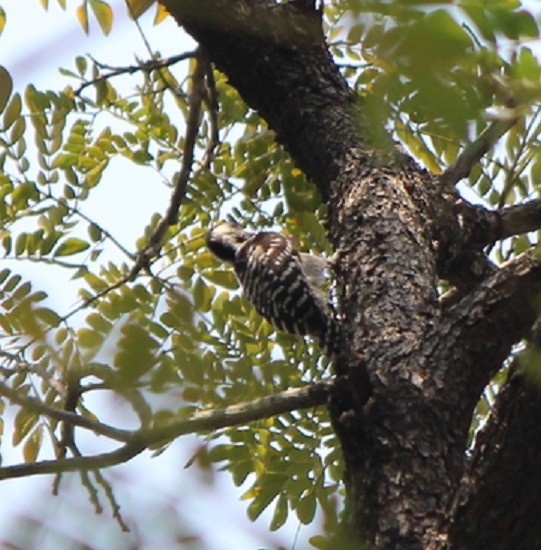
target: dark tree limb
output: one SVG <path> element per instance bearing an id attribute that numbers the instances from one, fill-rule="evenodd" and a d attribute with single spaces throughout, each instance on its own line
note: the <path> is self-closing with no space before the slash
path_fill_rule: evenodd
<path id="1" fill-rule="evenodd" d="M 498 403 L 491 415 L 487 426 L 477 437 L 474 453 L 468 462 L 465 474 L 451 514 L 452 518 L 450 541 L 454 548 L 541 548 L 541 523 L 538 518 L 541 507 L 541 391 L 539 384 L 539 351 L 537 351 L 536 375 L 530 376 L 523 372 L 513 375 L 498 397 Z"/>
<path id="2" fill-rule="evenodd" d="M 523 254 L 503 267 L 462 300 L 447 311 L 432 338 L 438 342 L 438 348 L 429 351 L 436 369 L 435 379 L 442 392 L 441 398 L 449 402 L 450 414 L 455 418 L 450 421 L 464 438 L 469 427 L 473 410 L 483 390 L 511 352 L 512 346 L 529 334 L 539 314 L 537 301 L 541 295 L 541 262 L 537 255 L 533 252 Z"/>
<path id="3" fill-rule="evenodd" d="M 485 247 L 497 241 L 513 236 L 535 231 L 541 228 L 541 199 L 534 199 L 526 202 L 497 210 L 490 210 L 478 205 L 472 205 L 462 200 L 455 205 L 456 216 L 459 223 L 462 242 L 461 250 L 480 251 Z"/>
<path id="4" fill-rule="evenodd" d="M 488 245 L 500 240 L 513 236 L 535 231 L 541 228 L 541 200 L 535 199 L 524 203 L 515 205 L 494 211 L 489 211 L 485 217 L 486 219 L 479 227 L 477 234 L 477 245 L 482 246 Z"/>
<path id="5" fill-rule="evenodd" d="M 502 239 L 515 235 L 523 234 L 541 229 L 541 200 L 537 199 L 525 203 L 512 206 L 500 210 L 497 214 L 500 220 L 500 227 L 499 232 L 491 236 L 490 242 Z"/>

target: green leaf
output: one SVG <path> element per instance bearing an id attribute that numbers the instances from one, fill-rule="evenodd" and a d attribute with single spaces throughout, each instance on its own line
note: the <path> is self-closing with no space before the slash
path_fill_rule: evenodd
<path id="1" fill-rule="evenodd" d="M 0 34 L 2 33 L 5 27 L 6 21 L 6 16 L 5 11 L 0 5 Z M 1 112 L 1 108 L 0 110 Z"/>
<path id="2" fill-rule="evenodd" d="M 81 252 L 89 248 L 90 245 L 87 242 L 77 238 L 67 238 L 59 244 L 54 253 L 52 257 L 61 257 L 73 255 Z"/>
<path id="3" fill-rule="evenodd" d="M 497 24 L 507 38 L 518 39 L 522 36 L 532 37 L 534 38 L 538 36 L 539 30 L 535 21 L 532 15 L 526 11 L 510 11 L 505 7 L 492 9 L 491 12 Z"/>
<path id="4" fill-rule="evenodd" d="M 19 444 L 36 424 L 39 418 L 36 413 L 25 409 L 20 409 L 16 415 L 14 422 L 14 431 L 12 437 L 12 443 L 14 446 Z M 22 391 L 21 387 L 18 391 Z"/>
<path id="5" fill-rule="evenodd" d="M 316 498 L 314 493 L 315 492 L 311 491 L 298 502 L 296 509 L 297 516 L 300 522 L 306 525 L 310 524 L 314 518 L 316 510 Z"/>
<path id="6" fill-rule="evenodd" d="M 214 270 L 205 272 L 204 277 L 211 282 L 222 287 L 226 288 L 230 290 L 236 290 L 239 286 L 237 278 L 231 270 Z"/>
<path id="7" fill-rule="evenodd" d="M 86 72 L 87 68 L 88 65 L 87 60 L 84 56 L 77 56 L 75 59 L 75 64 L 77 69 L 79 73 L 79 75 L 83 76 Z M 73 141 L 74 137 L 73 135 L 69 137 L 69 141 Z M 80 142 L 83 142 L 82 138 Z"/>
<path id="8" fill-rule="evenodd" d="M 38 426 L 32 433 L 25 443 L 23 447 L 23 456 L 26 463 L 34 462 L 36 459 L 40 450 L 42 441 L 42 426 Z"/>
<path id="9" fill-rule="evenodd" d="M 253 521 L 258 518 L 263 511 L 268 507 L 277 496 L 279 490 L 276 486 L 272 485 L 262 487 L 259 493 L 250 503 L 247 510 L 247 514 L 251 521 Z"/>
<path id="10" fill-rule="evenodd" d="M 9 278 L 5 284 L 4 289 L 5 292 L 12 292 L 14 289 L 20 282 L 22 278 L 20 275 L 16 274 Z"/>
<path id="11" fill-rule="evenodd" d="M 273 532 L 278 529 L 286 522 L 288 515 L 288 507 L 287 500 L 284 494 L 281 494 L 277 501 L 272 519 L 270 524 L 270 528 Z"/>
<path id="12" fill-rule="evenodd" d="M 10 134 L 10 144 L 15 144 L 22 136 L 26 128 L 26 123 L 24 118 L 18 117 L 12 127 Z"/>
<path id="13" fill-rule="evenodd" d="M 126 0 L 130 16 L 134 19 L 137 19 L 144 13 L 154 4 L 156 0 Z"/>
<path id="14" fill-rule="evenodd" d="M 48 308 L 40 308 L 34 310 L 34 313 L 38 319 L 47 325 L 54 328 L 60 324 L 61 320 L 60 316 L 54 311 Z"/>
<path id="15" fill-rule="evenodd" d="M 101 315 L 96 312 L 92 312 L 87 316 L 86 321 L 88 325 L 94 329 L 94 330 L 103 334 L 108 334 L 112 327 L 111 323 Z"/>
<path id="16" fill-rule="evenodd" d="M 13 89 L 13 82 L 10 74 L 4 67 L 0 65 L 0 112 L 2 112 L 6 106 Z M 2 20 L 0 11 L 0 27 Z"/>
<path id="17" fill-rule="evenodd" d="M 122 327 L 122 336 L 119 342 L 120 351 L 114 357 L 114 366 L 119 369 L 125 380 L 129 382 L 134 382 L 151 369 L 156 363 L 155 350 L 159 345 L 157 341 L 153 339 L 143 327 L 134 323 L 130 323 Z"/>
<path id="18" fill-rule="evenodd" d="M 88 226 L 88 232 L 90 239 L 94 242 L 99 242 L 102 238 L 102 232 L 100 228 L 96 224 L 92 223 Z"/>
<path id="19" fill-rule="evenodd" d="M 203 281 L 201 278 L 198 278 L 194 286 L 193 293 L 194 304 L 195 308 L 201 311 L 209 311 L 214 293 L 214 289 L 212 289 L 207 285 Z"/>
<path id="20" fill-rule="evenodd" d="M 236 446 L 229 444 L 220 444 L 212 447 L 210 450 L 208 455 L 211 462 L 220 462 L 230 460 L 235 453 Z"/>
<path id="21" fill-rule="evenodd" d="M 108 35 L 111 30 L 113 22 L 113 12 L 110 6 L 105 2 L 101 0 L 89 0 L 91 8 L 101 28 L 104 35 Z"/>
<path id="22" fill-rule="evenodd" d="M 97 331 L 86 328 L 82 328 L 77 331 L 77 339 L 78 345 L 83 348 L 92 349 L 99 347 L 103 342 L 103 336 Z"/>
<path id="23" fill-rule="evenodd" d="M 15 247 L 15 256 L 19 256 L 23 254 L 25 250 L 27 241 L 27 235 L 26 233 L 22 233 L 20 234 L 19 234 L 16 240 Z"/>
<path id="24" fill-rule="evenodd" d="M 87 4 L 86 0 L 82 4 L 76 8 L 76 15 L 85 33 L 88 34 L 89 30 L 88 15 Z"/>
<path id="25" fill-rule="evenodd" d="M 350 43 L 355 44 L 360 43 L 362 35 L 365 30 L 365 26 L 361 23 L 357 23 L 351 27 L 348 31 L 347 40 Z"/>
<path id="26" fill-rule="evenodd" d="M 328 550 L 329 546 L 329 539 L 321 535 L 315 535 L 309 538 L 309 543 L 315 548 L 323 550 Z"/>
<path id="27" fill-rule="evenodd" d="M 11 273 L 9 269 L 5 268 L 0 271 L 0 284 L 2 284 L 6 279 L 9 275 Z"/>

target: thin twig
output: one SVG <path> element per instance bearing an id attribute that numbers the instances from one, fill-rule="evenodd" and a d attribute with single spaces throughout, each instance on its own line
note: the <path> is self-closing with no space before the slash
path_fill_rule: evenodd
<path id="1" fill-rule="evenodd" d="M 98 434 L 103 435 L 113 440 L 127 442 L 134 433 L 130 431 L 112 427 L 108 425 L 79 415 L 74 413 L 50 406 L 37 399 L 23 395 L 19 391 L 4 384 L 0 384 L 0 395 L 8 398 L 11 402 L 40 414 L 47 416 L 56 420 L 61 421 L 90 430 Z"/>
<path id="2" fill-rule="evenodd" d="M 541 106 L 539 106 L 526 127 L 524 134 L 524 138 L 519 145 L 511 166 L 506 171 L 507 177 L 497 205 L 498 208 L 502 208 L 505 204 L 509 193 L 515 184 L 520 181 L 520 175 L 534 156 L 533 148 L 530 145 L 530 140 L 527 136 L 533 136 L 533 140 L 538 137 L 540 124 L 538 122 L 535 129 L 533 128 L 541 111 Z M 526 158 L 522 163 L 522 167 L 518 166 L 524 154 Z"/>
<path id="3" fill-rule="evenodd" d="M 77 306 L 62 317 L 61 316 L 60 322 L 64 323 L 71 317 L 77 313 L 88 307 L 93 303 L 98 300 L 104 297 L 111 292 L 119 288 L 125 284 L 132 279 L 131 274 L 130 275 L 122 277 L 119 281 L 97 293 L 89 298 L 85 300 L 78 306 Z"/>
<path id="4" fill-rule="evenodd" d="M 123 532 L 129 532 L 130 530 L 124 520 L 120 511 L 120 506 L 117 501 L 115 496 L 111 485 L 104 477 L 98 469 L 93 472 L 97 482 L 102 488 L 111 507 L 114 519 L 116 520 L 120 527 Z"/>
<path id="5" fill-rule="evenodd" d="M 474 165 L 493 147 L 500 137 L 504 135 L 517 121 L 518 117 L 512 117 L 508 119 L 494 121 L 480 134 L 478 138 L 467 146 L 457 158 L 454 163 L 447 168 L 439 178 L 439 182 L 442 187 L 453 187 L 462 179 L 469 175 Z"/>
<path id="6" fill-rule="evenodd" d="M 62 202 L 56 197 L 49 192 L 47 193 L 42 193 L 42 196 L 51 200 L 65 208 L 73 214 L 78 216 L 88 223 L 93 225 L 122 252 L 133 261 L 134 255 L 128 250 L 107 230 L 90 218 L 79 209 L 71 206 L 65 202 Z"/>
<path id="7" fill-rule="evenodd" d="M 159 252 L 162 241 L 168 228 L 177 222 L 179 209 L 186 192 L 193 164 L 195 144 L 200 124 L 202 103 L 205 97 L 205 64 L 198 55 L 195 69 L 192 78 L 191 91 L 188 98 L 189 109 L 183 151 L 181 169 L 166 212 L 149 239 L 147 245 L 139 254 L 130 274 L 132 280 L 143 268 L 148 267 L 150 262 Z"/>
<path id="8" fill-rule="evenodd" d="M 128 461 L 135 456 L 145 450 L 146 445 L 138 442 L 133 441 L 126 444 L 114 451 L 90 456 L 79 457 L 54 460 L 46 460 L 38 462 L 25 464 L 19 464 L 0 468 L 0 480 L 23 477 L 41 474 L 57 474 L 63 472 L 79 470 L 92 470 L 104 468 Z"/>
<path id="9" fill-rule="evenodd" d="M 201 60 L 204 66 L 206 77 L 206 87 L 205 102 L 210 122 L 210 138 L 203 156 L 203 159 L 197 173 L 208 169 L 213 158 L 215 150 L 219 143 L 219 123 L 218 118 L 219 108 L 218 95 L 212 65 L 206 55 L 202 55 Z"/>
<path id="10" fill-rule="evenodd" d="M 144 72 L 148 73 L 160 69 L 164 68 L 185 60 L 195 57 L 196 53 L 195 50 L 176 55 L 165 58 L 153 59 L 142 62 L 136 65 L 131 65 L 123 67 L 112 67 L 99 62 L 89 56 L 92 61 L 100 68 L 110 71 L 93 79 L 85 82 L 78 87 L 73 93 L 78 97 L 88 87 L 107 80 L 114 77 L 125 74 L 133 74 L 137 72 Z"/>

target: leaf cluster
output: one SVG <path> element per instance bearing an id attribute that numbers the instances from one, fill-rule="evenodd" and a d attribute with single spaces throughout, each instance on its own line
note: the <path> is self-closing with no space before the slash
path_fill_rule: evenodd
<path id="1" fill-rule="evenodd" d="M 189 61 L 183 71 L 172 67 L 140 70 L 136 94 L 123 92 L 122 79 L 103 78 L 112 69 L 88 57 L 77 57 L 74 67 L 60 72 L 74 83 L 60 92 L 40 91 L 29 85 L 23 95 L 13 93 L 3 109 L 0 203 L 2 213 L 1 242 L 6 258 L 70 270 L 73 282 L 66 282 L 78 296 L 78 305 L 64 313 L 38 303 L 50 299 L 45 292 L 31 293 L 31 283 L 7 271 L 3 276 L 6 299 L 0 303 L 0 335 L 10 353 L 1 359 L 5 382 L 24 396 L 37 398 L 47 405 L 97 419 L 101 410 L 86 408 L 87 396 L 97 391 L 117 395 L 142 429 L 187 417 L 193 411 L 247 401 L 320 378 L 330 371 L 316 348 L 302 339 L 279 333 L 251 309 L 240 294 L 235 275 L 212 257 L 204 245 L 205 227 L 226 215 L 249 227 L 285 227 L 307 251 L 329 252 L 322 223 L 325 211 L 317 191 L 276 144 L 261 118 L 248 109 L 219 72 L 214 74 L 215 95 L 221 107 L 217 117 L 207 108 L 203 111 L 195 143 L 194 175 L 186 190 L 176 224 L 169 227 L 156 256 L 151 257 L 146 270 L 133 272 L 134 261 L 153 236 L 162 218 L 158 213 L 151 217 L 131 249 L 121 245 L 110 228 L 102 226 L 85 214 L 86 204 L 91 205 L 95 190 L 106 183 L 111 161 L 130 162 L 154 170 L 158 184 L 174 190 L 179 177 L 179 164 L 187 137 L 182 122 L 188 115 L 193 63 Z M 311 522 L 318 502 L 324 511 L 328 527 L 336 524 L 338 504 L 336 497 L 340 468 L 337 448 L 325 410 L 294 413 L 265 421 L 255 429 L 231 428 L 204 435 L 211 444 L 207 461 L 230 471 L 236 484 L 251 484 L 245 495 L 253 518 L 274 501 L 273 529 L 281 526 L 292 509 L 303 523 Z M 23 446 L 25 460 L 31 463 L 46 453 L 48 437 L 59 453 L 78 449 L 66 437 L 61 424 L 25 407 L 17 408 L 11 444 Z M 199 170 L 212 137 L 214 123 L 221 140 L 207 168 Z M 164 440 L 157 451 L 170 443 Z"/>

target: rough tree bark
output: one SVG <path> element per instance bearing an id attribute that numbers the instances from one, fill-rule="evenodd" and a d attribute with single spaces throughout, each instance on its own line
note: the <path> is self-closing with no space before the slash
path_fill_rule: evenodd
<path id="1" fill-rule="evenodd" d="M 347 519 L 359 538 L 377 546 L 392 548 L 541 547 L 541 522 L 535 520 L 541 495 L 540 395 L 519 372 L 512 378 L 470 460 L 465 453 L 472 414 L 481 392 L 509 355 L 514 344 L 527 336 L 537 316 L 531 297 L 539 292 L 541 272 L 539 259 L 530 252 L 497 270 L 484 256 L 483 246 L 505 236 L 540 227 L 540 203 L 493 213 L 471 206 L 397 148 L 372 148 L 362 104 L 344 81 L 327 50 L 321 24 L 321 14 L 309 0 L 277 4 L 271 0 L 161 0 L 179 24 L 200 43 L 215 66 L 226 74 L 248 104 L 262 115 L 298 165 L 318 187 L 330 206 L 329 236 L 339 255 L 337 274 L 348 349 L 337 365 L 336 389 L 328 407 L 342 445 L 346 469 Z M 450 299 L 440 300 L 436 284 L 442 277 L 457 286 Z"/>

